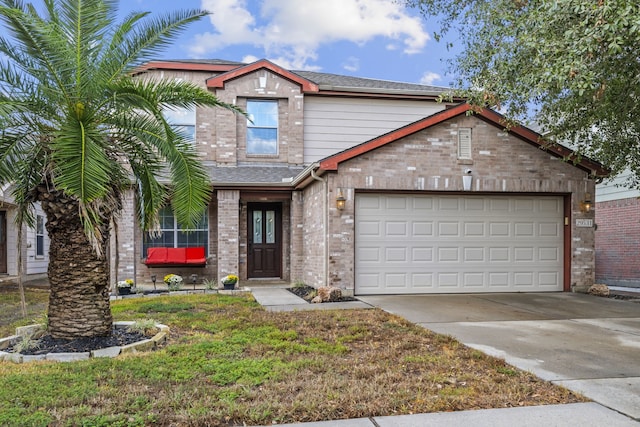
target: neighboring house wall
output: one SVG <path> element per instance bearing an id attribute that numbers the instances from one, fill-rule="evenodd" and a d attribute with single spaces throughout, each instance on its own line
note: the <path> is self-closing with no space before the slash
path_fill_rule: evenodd
<path id="1" fill-rule="evenodd" d="M 575 227 L 575 218 L 588 218 L 590 214 L 581 214 L 579 204 L 586 192 L 594 192 L 594 182 L 588 178 L 587 173 L 544 152 L 474 117 L 455 117 L 445 122 L 356 157 L 341 164 L 337 173 L 329 176 L 329 188 L 336 194 L 337 188 L 341 188 L 348 202 L 343 212 L 332 211 L 328 214 L 331 219 L 329 233 L 330 283 L 352 291 L 355 281 L 353 273 L 354 259 L 354 192 L 360 190 L 381 192 L 395 190 L 442 192 L 458 192 L 462 190 L 462 177 L 465 168 L 471 168 L 474 180 L 472 191 L 464 194 L 473 195 L 487 193 L 571 194 L 571 216 L 567 221 L 572 224 L 571 237 L 571 257 L 570 286 L 573 291 L 584 291 L 594 282 L 594 248 L 593 229 Z M 460 127 L 472 128 L 473 160 L 457 160 L 457 134 Z"/>
<path id="2" fill-rule="evenodd" d="M 23 225 L 22 240 L 22 273 L 23 279 L 27 280 L 40 277 L 47 273 L 50 241 L 45 227 L 42 242 L 43 255 L 36 255 L 37 241 L 35 228 L 33 228 Z M 4 203 L 3 210 L 6 211 L 7 234 L 6 238 L 7 254 L 7 276 L 16 276 L 19 274 L 18 263 L 18 229 L 15 223 L 17 212 L 15 207 L 10 202 Z M 38 214 L 43 218 L 43 226 L 46 226 L 46 216 L 41 208 L 40 203 L 36 203 L 33 210 L 34 220 Z"/>
<path id="3" fill-rule="evenodd" d="M 304 121 L 304 163 L 309 164 L 398 128 L 444 109 L 447 104 L 430 101 L 375 99 L 306 96 L 305 100 Z"/>
<path id="4" fill-rule="evenodd" d="M 25 266 L 27 275 L 40 274 L 45 274 L 47 271 L 49 259 L 49 248 L 50 242 L 49 237 L 46 231 L 46 216 L 39 203 L 35 204 L 35 209 L 36 223 L 38 215 L 43 219 L 42 228 L 42 238 L 43 252 L 41 255 L 37 254 L 38 241 L 37 224 L 35 228 L 26 227 L 26 237 L 24 245 L 26 246 L 26 262 Z"/>
<path id="5" fill-rule="evenodd" d="M 597 226 L 596 237 L 596 282 L 614 286 L 623 286 L 640 287 L 640 263 L 637 259 L 640 255 L 640 191 L 636 189 L 630 189 L 624 185 L 630 173 L 626 172 L 609 181 L 603 183 L 597 186 L 595 212 Z"/>

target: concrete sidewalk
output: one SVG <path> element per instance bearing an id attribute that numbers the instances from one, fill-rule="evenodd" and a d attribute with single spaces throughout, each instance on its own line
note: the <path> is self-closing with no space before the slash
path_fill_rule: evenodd
<path id="1" fill-rule="evenodd" d="M 375 417 L 355 419 L 289 424 L 287 426 L 321 427 L 413 427 L 446 426 L 501 427 L 562 427 L 569 426 L 592 427 L 624 427 L 638 427 L 637 423 L 596 403 L 575 403 L 577 404 L 536 406 L 501 409 L 490 409 L 469 411 L 447 412 L 423 414 Z"/>
<path id="2" fill-rule="evenodd" d="M 483 329 L 481 324 L 498 319 L 507 323 L 515 318 L 535 323 L 541 320 L 560 319 L 569 315 L 582 317 L 585 322 L 592 316 L 594 307 L 602 311 L 601 303 L 608 308 L 599 314 L 612 315 L 632 322 L 628 329 L 640 340 L 640 324 L 635 324 L 634 318 L 640 309 L 640 305 L 621 301 L 611 301 L 583 295 L 586 299 L 573 300 L 570 294 L 555 294 L 550 301 L 546 294 L 540 298 L 532 298 L 538 302 L 532 305 L 530 294 L 501 294 L 492 296 L 487 301 L 487 295 L 475 295 L 392 296 L 361 297 L 359 301 L 339 303 L 310 304 L 285 289 L 269 288 L 251 289 L 256 300 L 268 310 L 277 311 L 364 308 L 376 306 L 433 330 L 455 336 L 454 326 L 464 327 L 461 323 L 469 324 L 473 336 Z M 631 395 L 631 400 L 623 404 L 623 413 L 610 409 L 613 405 L 603 405 L 596 402 L 573 404 L 407 415 L 378 417 L 293 424 L 308 427 L 418 427 L 436 425 L 493 427 L 520 426 L 528 427 L 557 426 L 636 426 L 640 425 L 634 418 L 635 396 L 640 396 L 640 392 L 634 392 L 633 387 L 624 387 Z M 504 358 L 510 363 L 546 377 L 545 373 L 530 369 L 532 364 L 539 363 L 534 353 L 530 358 L 514 359 L 504 352 L 497 351 L 489 346 L 474 344 L 477 340 L 461 339 L 463 343 Z M 565 379 L 556 382 L 599 401 L 579 388 L 585 384 L 581 378 L 579 384 L 571 384 Z M 512 334 L 496 333 L 495 328 L 488 327 L 486 335 L 507 336 Z M 531 344 L 542 348 L 546 338 L 537 337 Z M 504 325 L 518 332 L 522 325 Z M 611 393 L 606 384 L 601 384 L 602 391 Z M 628 377 L 620 380 L 635 383 L 634 378 Z M 612 395 L 625 401 L 619 392 Z M 564 351 L 562 347 L 552 350 L 560 353 Z M 637 349 L 636 345 L 634 340 L 630 346 Z M 558 344 L 550 341 L 549 347 Z"/>

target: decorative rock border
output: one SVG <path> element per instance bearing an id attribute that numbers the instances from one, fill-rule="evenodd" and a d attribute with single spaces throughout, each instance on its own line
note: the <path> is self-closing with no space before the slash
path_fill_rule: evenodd
<path id="1" fill-rule="evenodd" d="M 160 330 L 153 337 L 127 345 L 109 347 L 88 352 L 70 353 L 50 353 L 43 355 L 25 355 L 18 353 L 10 353 L 3 350 L 15 344 L 21 337 L 28 336 L 36 338 L 42 335 L 45 331 L 44 326 L 39 324 L 16 328 L 16 335 L 4 338 L 0 338 L 0 361 L 10 361 L 16 363 L 25 363 L 35 361 L 43 361 L 70 362 L 99 357 L 110 357 L 112 358 L 125 353 L 135 353 L 153 350 L 155 349 L 166 340 L 169 333 L 169 327 L 162 324 L 154 325 Z M 114 323 L 114 328 L 127 328 L 137 322 L 131 321 L 119 321 Z"/>

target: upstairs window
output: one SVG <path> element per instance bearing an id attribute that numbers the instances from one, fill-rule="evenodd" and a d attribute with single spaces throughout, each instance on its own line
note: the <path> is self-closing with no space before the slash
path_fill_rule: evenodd
<path id="1" fill-rule="evenodd" d="M 471 134 L 471 128 L 460 128 L 458 131 L 458 159 L 472 159 Z"/>
<path id="2" fill-rule="evenodd" d="M 195 228 L 191 229 L 183 229 L 177 222 L 170 207 L 163 207 L 159 212 L 159 220 L 161 235 L 156 238 L 151 238 L 145 232 L 143 244 L 143 257 L 146 257 L 147 249 L 151 247 L 167 247 L 171 248 L 190 247 L 196 247 L 203 246 L 205 249 L 205 254 L 208 254 L 208 218 L 205 210 L 202 215 Z"/>
<path id="3" fill-rule="evenodd" d="M 195 142 L 196 117 L 195 108 L 187 108 L 175 107 L 170 109 L 166 109 L 162 112 L 165 118 L 175 131 L 187 139 L 187 141 Z"/>
<path id="4" fill-rule="evenodd" d="M 271 100 L 247 100 L 247 110 L 250 120 L 247 121 L 247 154 L 260 155 L 278 155 L 278 105 L 277 101 Z"/>

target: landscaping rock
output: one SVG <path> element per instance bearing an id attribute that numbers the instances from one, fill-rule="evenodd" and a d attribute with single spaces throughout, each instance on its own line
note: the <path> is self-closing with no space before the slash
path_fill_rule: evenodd
<path id="1" fill-rule="evenodd" d="M 4 338 L 0 338 L 0 350 L 3 350 L 15 344 L 15 342 L 20 338 L 18 335 L 15 335 Z"/>
<path id="2" fill-rule="evenodd" d="M 603 284 L 594 284 L 589 288 L 588 293 L 596 296 L 607 297 L 609 296 L 610 292 L 610 291 L 607 285 Z"/>
<path id="3" fill-rule="evenodd" d="M 77 353 L 48 353 L 46 356 L 46 360 L 50 361 L 65 362 L 70 362 L 82 360 L 88 360 L 90 357 L 90 352 L 79 352 Z"/>
<path id="4" fill-rule="evenodd" d="M 340 301 L 342 297 L 342 292 L 340 288 L 334 287 L 319 287 L 317 297 L 313 299 L 319 298 L 321 302 L 336 302 Z"/>
<path id="5" fill-rule="evenodd" d="M 96 357 L 94 358 L 103 357 L 108 357 L 112 358 L 117 356 L 119 355 L 121 351 L 121 347 L 117 346 L 111 346 L 113 347 L 109 347 L 95 350 L 91 351 L 91 357 Z"/>
<path id="6" fill-rule="evenodd" d="M 30 337 L 36 339 L 41 337 L 46 331 L 46 327 L 41 324 L 36 324 L 32 325 L 18 327 L 16 329 L 16 335 L 23 337 Z"/>

